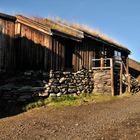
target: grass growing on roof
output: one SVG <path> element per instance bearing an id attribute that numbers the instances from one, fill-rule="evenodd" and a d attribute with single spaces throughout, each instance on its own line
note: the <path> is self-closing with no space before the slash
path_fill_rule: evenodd
<path id="1" fill-rule="evenodd" d="M 83 36 L 83 32 L 90 34 L 92 36 L 94 36 L 101 39 L 102 40 L 114 45 L 120 48 L 122 48 L 128 51 L 128 49 L 118 41 L 109 37 L 100 31 L 96 29 L 94 29 L 90 27 L 87 25 L 83 25 L 78 23 L 70 22 L 67 21 L 58 17 L 57 18 L 49 17 L 45 19 L 46 18 L 32 17 L 32 19 L 38 22 L 48 26 L 53 29 L 55 29 L 61 32 L 67 33 L 73 36 Z"/>

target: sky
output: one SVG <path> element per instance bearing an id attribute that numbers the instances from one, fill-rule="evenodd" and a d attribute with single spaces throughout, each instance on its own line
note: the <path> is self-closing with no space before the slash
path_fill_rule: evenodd
<path id="1" fill-rule="evenodd" d="M 75 22 L 87 25 L 95 29 L 116 40 L 127 47 L 132 52 L 130 56 L 132 58 L 140 62 L 140 7 L 140 0 L 26 0 L 0 0 L 0 12 L 14 15 L 21 14 L 28 16 L 51 17 L 59 17 L 66 20 L 71 22 Z"/>

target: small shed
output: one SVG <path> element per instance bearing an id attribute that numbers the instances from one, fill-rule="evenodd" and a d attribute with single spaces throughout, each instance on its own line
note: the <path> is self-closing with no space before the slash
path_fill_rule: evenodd
<path id="1" fill-rule="evenodd" d="M 132 76 L 138 80 L 139 80 L 140 83 L 140 63 L 132 59 L 129 59 L 129 71 Z"/>

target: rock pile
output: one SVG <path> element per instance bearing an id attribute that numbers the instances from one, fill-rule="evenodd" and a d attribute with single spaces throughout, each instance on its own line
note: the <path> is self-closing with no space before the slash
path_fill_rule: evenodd
<path id="1" fill-rule="evenodd" d="M 131 92 L 134 93 L 138 93 L 140 90 L 140 83 L 139 82 L 135 77 L 131 76 L 130 80 L 131 84 Z"/>
<path id="2" fill-rule="evenodd" d="M 96 72 L 95 70 L 93 75 L 94 81 L 94 88 L 93 92 L 98 94 L 107 95 L 111 95 L 111 77 L 110 70 L 97 70 Z"/>
<path id="3" fill-rule="evenodd" d="M 42 93 L 42 96 L 48 96 L 48 93 L 51 96 L 59 97 L 59 96 L 67 94 L 75 94 L 77 95 L 81 93 L 91 93 L 93 90 L 93 85 L 92 70 L 89 70 L 83 69 L 75 73 L 69 72 L 65 72 L 57 71 L 55 72 L 51 71 L 50 74 L 50 78 L 49 82 L 45 87 L 46 89 L 44 93 Z"/>

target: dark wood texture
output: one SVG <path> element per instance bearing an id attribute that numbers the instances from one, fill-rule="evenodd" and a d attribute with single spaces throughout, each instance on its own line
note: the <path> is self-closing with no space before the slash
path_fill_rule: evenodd
<path id="1" fill-rule="evenodd" d="M 21 70 L 26 70 L 33 69 L 37 70 L 46 69 L 50 68 L 50 63 L 49 56 L 50 52 L 49 45 L 50 36 L 47 35 L 29 27 L 25 25 L 21 24 L 20 29 L 20 34 L 16 39 L 17 44 L 16 48 L 17 60 L 17 68 Z"/>
<path id="2" fill-rule="evenodd" d="M 15 26 L 14 21 L 3 18 L 0 18 L 0 71 L 7 71 L 5 72 L 9 71 L 9 72 L 14 70 L 15 68 L 15 49 L 14 40 L 15 30 Z"/>

